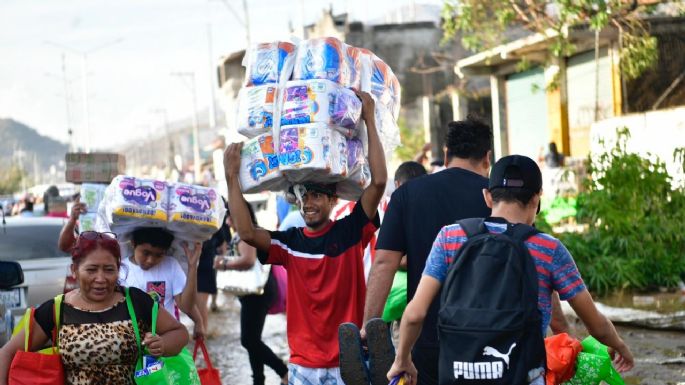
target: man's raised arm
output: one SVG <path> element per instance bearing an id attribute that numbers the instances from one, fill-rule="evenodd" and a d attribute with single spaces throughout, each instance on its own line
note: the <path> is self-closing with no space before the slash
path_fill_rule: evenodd
<path id="1" fill-rule="evenodd" d="M 378 205 L 384 194 L 387 180 L 387 168 L 383 148 L 377 130 L 375 122 L 375 103 L 371 95 L 365 92 L 355 91 L 357 95 L 362 101 L 362 117 L 366 124 L 368 139 L 368 157 L 371 176 L 371 180 L 370 184 L 363 192 L 361 198 L 361 204 L 368 218 L 374 218 L 377 211 Z"/>
<path id="2" fill-rule="evenodd" d="M 241 240 L 242 240 L 261 251 L 268 252 L 271 242 L 271 237 L 269 232 L 263 229 L 255 227 L 249 212 L 246 201 L 242 193 L 239 180 L 239 174 L 241 158 L 240 155 L 243 143 L 233 143 L 226 148 L 224 155 L 224 165 L 228 191 L 228 204 L 230 212 L 230 216 L 236 228 Z"/>

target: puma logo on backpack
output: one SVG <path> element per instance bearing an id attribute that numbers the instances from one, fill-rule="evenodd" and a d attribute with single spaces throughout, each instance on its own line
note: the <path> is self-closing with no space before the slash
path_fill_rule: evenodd
<path id="1" fill-rule="evenodd" d="M 533 228 L 523 224 L 507 225 L 507 230 L 502 234 L 489 233 L 483 219 L 468 219 L 457 222 L 467 235 L 467 241 L 461 246 L 449 269 L 442 289 L 438 323 L 440 345 L 439 368 L 439 385 L 482 384 L 520 385 L 527 384 L 529 371 L 545 366 L 545 351 L 542 330 L 542 316 L 537 307 L 538 297 L 537 273 L 533 259 L 524 244 L 525 240 L 539 232 Z"/>
<path id="2" fill-rule="evenodd" d="M 498 351 L 494 348 L 489 346 L 486 346 L 483 351 L 483 355 L 486 356 L 486 355 L 495 357 L 500 358 L 506 363 L 507 368 L 509 368 L 509 357 L 512 351 L 516 345 L 516 343 L 513 343 L 510 348 L 507 354 L 503 354 Z"/>

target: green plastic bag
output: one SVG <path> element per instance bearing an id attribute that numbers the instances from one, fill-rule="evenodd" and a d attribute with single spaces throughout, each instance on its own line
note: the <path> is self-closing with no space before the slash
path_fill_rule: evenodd
<path id="1" fill-rule="evenodd" d="M 407 271 L 397 271 L 394 277 L 390 292 L 388 296 L 382 316 L 383 321 L 388 322 L 400 320 L 407 305 Z"/>
<path id="2" fill-rule="evenodd" d="M 606 346 L 602 344 L 593 337 L 589 336 L 581 342 L 584 350 L 577 356 L 576 372 L 573 378 L 563 384 L 570 385 L 598 385 L 602 380 L 610 385 L 625 385 L 623 380 L 612 364 L 611 359 Z"/>
<path id="3" fill-rule="evenodd" d="M 199 377 L 194 360 L 190 352 L 184 347 L 178 355 L 169 357 L 160 357 L 162 364 L 161 369 L 151 373 L 145 373 L 141 376 L 133 377 L 137 385 L 201 385 Z M 129 295 L 128 288 L 126 288 L 126 299 L 138 345 L 139 351 L 144 352 L 142 348 L 140 334 L 138 329 L 136 316 Z M 155 300 L 152 311 L 151 332 L 155 336 L 158 311 L 158 304 Z M 144 354 L 141 354 L 136 364 L 135 373 L 139 373 L 143 368 L 143 358 Z"/>

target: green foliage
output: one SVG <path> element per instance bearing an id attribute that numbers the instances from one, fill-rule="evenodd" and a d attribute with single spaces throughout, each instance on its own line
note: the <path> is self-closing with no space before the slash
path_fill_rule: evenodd
<path id="1" fill-rule="evenodd" d="M 620 53 L 621 70 L 628 80 L 632 80 L 637 78 L 645 71 L 653 67 L 658 62 L 658 46 L 656 38 L 645 34 L 636 35 L 624 33 L 622 38 L 623 40 L 623 48 Z"/>
<path id="2" fill-rule="evenodd" d="M 613 290 L 627 288 L 641 290 L 651 289 L 662 286 L 671 287 L 676 285 L 685 272 L 685 188 L 672 188 L 672 180 L 662 161 L 648 159 L 627 151 L 626 144 L 630 134 L 627 129 L 620 129 L 617 143 L 612 147 L 590 158 L 590 174 L 594 178 L 586 182 L 586 192 L 579 195 L 577 221 L 589 225 L 587 232 L 561 234 L 560 238 L 571 252 L 586 282 L 592 290 L 600 294 Z"/>
<path id="3" fill-rule="evenodd" d="M 402 118 L 399 119 L 398 124 L 400 131 L 401 145 L 395 149 L 395 154 L 402 162 L 406 161 L 413 160 L 417 153 L 419 153 L 425 144 L 423 132 L 422 130 L 408 127 Z"/>
<path id="4" fill-rule="evenodd" d="M 25 175 L 22 169 L 13 165 L 7 168 L 0 168 L 0 195 L 11 194 L 17 192 L 21 189 L 21 183 Z"/>
<path id="5" fill-rule="evenodd" d="M 572 55 L 577 49 L 568 37 L 568 29 L 577 26 L 588 25 L 595 31 L 610 27 L 620 30 L 623 38 L 621 53 L 621 68 L 628 79 L 634 79 L 646 70 L 653 67 L 658 57 L 655 38 L 650 36 L 641 17 L 653 10 L 654 5 L 643 5 L 629 1 L 620 0 L 528 0 L 524 2 L 507 0 L 445 0 L 442 13 L 443 21 L 443 41 L 448 41 L 458 34 L 462 35 L 462 43 L 465 48 L 475 51 L 486 50 L 507 42 L 507 30 L 513 27 L 521 27 L 535 33 L 548 34 L 551 30 L 552 43 L 549 47 L 550 57 L 562 58 Z"/>

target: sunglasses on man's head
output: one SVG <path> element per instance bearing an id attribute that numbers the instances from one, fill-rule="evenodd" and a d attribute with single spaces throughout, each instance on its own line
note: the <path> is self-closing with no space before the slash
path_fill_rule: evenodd
<path id="1" fill-rule="evenodd" d="M 87 231 L 83 231 L 79 236 L 79 238 L 82 238 L 88 240 L 95 240 L 99 239 L 112 240 L 116 240 L 117 238 L 116 234 L 111 232 L 105 232 Z"/>

